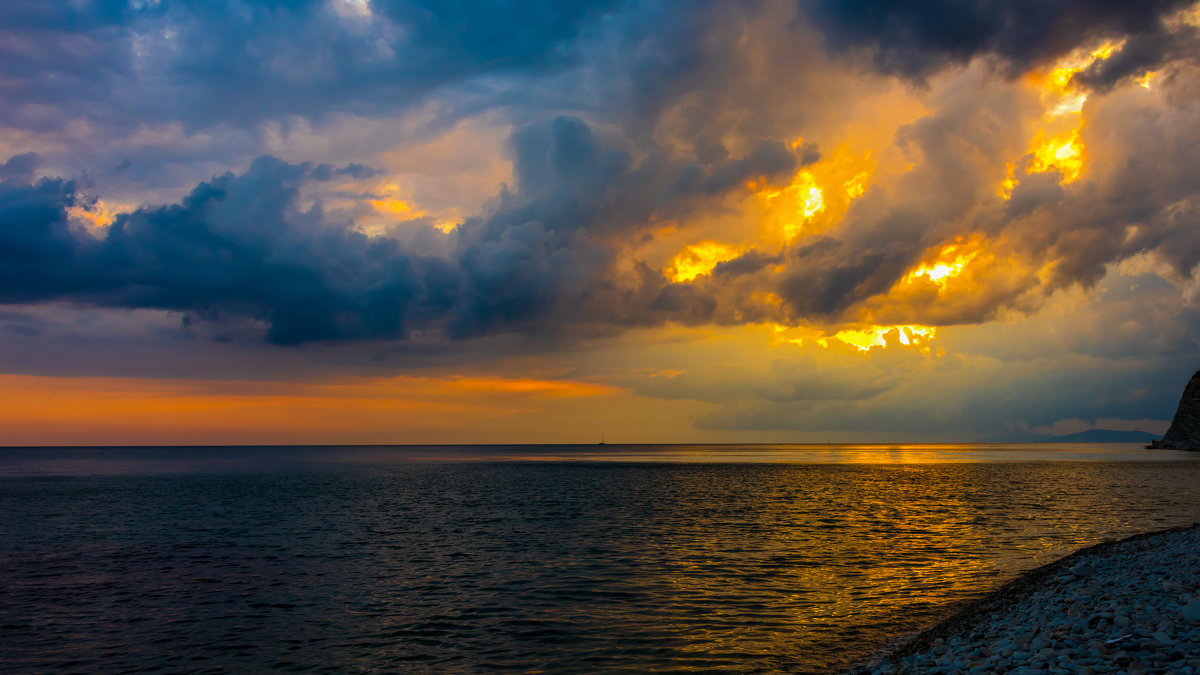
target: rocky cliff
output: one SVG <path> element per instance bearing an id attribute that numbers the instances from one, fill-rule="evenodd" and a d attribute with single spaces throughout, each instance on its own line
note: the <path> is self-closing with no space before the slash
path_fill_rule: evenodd
<path id="1" fill-rule="evenodd" d="M 1191 378 L 1185 388 L 1172 424 L 1162 440 L 1153 442 L 1147 447 L 1195 450 L 1200 450 L 1200 371 L 1197 371 Z"/>

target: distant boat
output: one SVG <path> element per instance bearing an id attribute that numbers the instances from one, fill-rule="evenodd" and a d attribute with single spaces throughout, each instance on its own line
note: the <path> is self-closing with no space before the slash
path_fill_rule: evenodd
<path id="1" fill-rule="evenodd" d="M 602 437 L 601 441 L 599 441 L 597 445 L 599 446 L 603 446 L 606 445 L 605 439 L 603 434 Z"/>

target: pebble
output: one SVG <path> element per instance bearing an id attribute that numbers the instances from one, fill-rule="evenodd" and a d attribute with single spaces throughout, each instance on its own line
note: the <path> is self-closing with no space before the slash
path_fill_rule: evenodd
<path id="1" fill-rule="evenodd" d="M 1200 622 L 1200 598 L 1191 602 L 1181 609 L 1181 613 L 1184 619 L 1190 622 Z"/>
<path id="2" fill-rule="evenodd" d="M 1123 541 L 1072 557 L 1071 564 L 1022 587 L 1019 594 L 998 594 L 956 626 L 928 643 L 928 651 L 883 659 L 873 665 L 852 671 L 856 675 L 876 674 L 959 673 L 1188 673 L 1200 675 L 1200 536 L 1200 524 L 1189 528 Z"/>
<path id="3" fill-rule="evenodd" d="M 1085 564 L 1077 564 L 1069 569 L 1069 572 L 1073 575 L 1082 578 L 1092 576 L 1096 571 L 1090 566 Z"/>

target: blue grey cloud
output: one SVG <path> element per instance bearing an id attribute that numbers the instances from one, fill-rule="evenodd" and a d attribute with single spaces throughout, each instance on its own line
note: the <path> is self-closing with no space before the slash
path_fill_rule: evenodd
<path id="1" fill-rule="evenodd" d="M 13 156 L 0 166 L 0 180 L 6 180 L 13 179 L 26 182 L 30 182 L 37 167 L 40 159 L 36 153 L 24 153 L 22 154 Z"/>
<path id="2" fill-rule="evenodd" d="M 71 229 L 66 211 L 81 200 L 73 182 L 46 178 L 33 185 L 0 182 L 0 250 L 9 258 L 0 288 L 0 300 L 13 304 L 59 299 L 77 303 L 113 307 L 170 309 L 218 320 L 227 315 L 255 318 L 269 325 L 268 339 L 280 344 L 364 336 L 402 338 L 410 305 L 437 305 L 429 299 L 439 292 L 421 284 L 437 276 L 425 268 L 438 262 L 406 257 L 390 239 L 370 239 L 352 230 L 324 222 L 319 206 L 305 212 L 297 209 L 297 190 L 303 181 L 312 179 L 313 168 L 263 157 L 256 161 L 244 175 L 223 175 L 196 187 L 181 203 L 122 214 L 99 239 Z"/>
<path id="3" fill-rule="evenodd" d="M 0 117 L 7 126 L 51 130 L 76 117 L 118 127 L 177 122 L 200 128 L 223 123 L 239 126 L 296 115 L 316 119 L 334 112 L 377 114 L 413 106 L 438 89 L 485 76 L 494 84 L 509 76 L 552 71 L 578 61 L 570 45 L 584 25 L 618 6 L 614 0 L 563 3 L 541 0 L 516 3 L 488 0 L 454 3 L 403 0 L 371 2 L 368 17 L 342 16 L 323 0 L 268 1 L 222 0 L 206 3 L 95 1 L 78 3 L 45 3 L 20 0 L 0 6 L 0 59 L 5 63 L 6 95 L 0 106 Z"/>
<path id="4" fill-rule="evenodd" d="M 652 211 L 680 209 L 726 191 L 752 175 L 787 176 L 797 161 L 781 144 L 762 146 L 749 155 L 703 169 L 651 157 L 636 165 L 628 152 L 600 144 L 582 120 L 562 117 L 516 130 L 511 141 L 517 181 L 515 190 L 502 192 L 492 213 L 463 222 L 456 234 L 456 252 L 450 259 L 409 253 L 394 239 L 361 235 L 349 223 L 331 221 L 318 203 L 305 211 L 300 205 L 300 191 L 305 183 L 371 172 L 367 167 L 293 164 L 262 156 L 243 174 L 228 173 L 199 184 L 178 204 L 145 208 L 121 215 L 97 237 L 72 227 L 67 211 L 89 203 L 74 181 L 49 178 L 30 183 L 29 157 L 14 157 L 3 166 L 3 174 L 15 176 L 0 183 L 0 253 L 9 262 L 0 278 L 1 303 L 34 303 L 54 300 L 106 307 L 163 309 L 188 313 L 188 321 L 254 320 L 267 326 L 266 340 L 278 344 L 357 339 L 403 339 L 412 327 L 464 338 L 514 330 L 557 331 L 580 325 L 660 323 L 690 312 L 662 294 L 673 293 L 660 273 L 646 269 L 643 288 L 633 298 L 611 286 L 614 253 L 632 228 L 644 227 Z M 679 176 L 699 170 L 701 178 L 690 193 L 679 189 Z"/>

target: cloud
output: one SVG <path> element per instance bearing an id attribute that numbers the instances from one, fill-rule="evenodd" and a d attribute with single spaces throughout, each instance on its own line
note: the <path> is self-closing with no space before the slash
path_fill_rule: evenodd
<path id="1" fill-rule="evenodd" d="M 348 177 L 357 180 L 364 180 L 385 174 L 386 170 L 367 166 L 359 163 L 355 163 L 342 167 L 333 167 L 328 164 L 319 164 L 312 169 L 311 176 L 315 181 L 327 181 L 337 177 Z"/>
<path id="2" fill-rule="evenodd" d="M 982 355 L 951 355 L 938 359 L 912 354 L 900 358 L 882 351 L 837 360 L 814 346 L 767 374 L 756 373 L 757 384 L 747 393 L 727 396 L 719 409 L 697 419 L 698 427 L 715 430 L 758 430 L 839 432 L 848 440 L 866 440 L 882 435 L 890 439 L 909 438 L 973 441 L 1001 439 L 1072 416 L 1087 419 L 1162 419 L 1169 416 L 1178 398 L 1180 378 L 1187 375 L 1177 361 L 1094 360 L 1072 353 L 1001 362 Z M 740 393 L 745 383 L 730 372 L 707 387 Z M 685 392 L 688 381 L 679 382 L 679 392 Z"/>
<path id="3" fill-rule="evenodd" d="M 34 173 L 38 166 L 39 158 L 36 153 L 25 153 L 12 157 L 0 166 L 0 180 L 14 180 L 28 183 L 32 181 Z"/>
<path id="4" fill-rule="evenodd" d="M 242 174 L 228 173 L 196 186 L 180 203 L 119 214 L 106 230 L 90 234 L 72 227 L 68 210 L 86 202 L 74 182 L 47 178 L 33 184 L 7 180 L 0 191 L 0 234 L 13 261 L 0 288 L 3 302 L 24 303 L 58 300 L 120 308 L 155 308 L 189 313 L 188 321 L 253 320 L 267 326 L 266 339 L 277 344 L 354 339 L 404 339 L 412 327 L 464 338 L 511 330 L 560 330 L 557 324 L 662 322 L 691 309 L 659 297 L 667 282 L 658 275 L 646 275 L 632 297 L 611 286 L 615 253 L 629 227 L 644 226 L 654 208 L 676 208 L 686 201 L 708 199 L 753 175 L 780 175 L 796 165 L 793 156 L 779 145 L 763 144 L 750 156 L 714 165 L 709 172 L 652 157 L 635 166 L 627 152 L 600 144 L 582 120 L 562 117 L 518 129 L 511 138 L 517 190 L 502 192 L 491 214 L 462 222 L 456 233 L 456 251 L 449 259 L 406 252 L 394 238 L 363 235 L 346 222 L 331 222 L 320 204 L 302 207 L 303 187 L 341 175 L 368 175 L 365 167 L 292 164 L 261 156 Z M 683 187 L 679 177 L 700 171 L 698 182 Z"/>
<path id="5" fill-rule="evenodd" d="M 754 246 L 689 283 L 672 283 L 631 249 L 631 242 L 654 242 L 657 222 L 727 209 L 745 199 L 747 182 L 781 184 L 822 156 L 811 143 L 789 147 L 779 140 L 763 139 L 742 155 L 704 160 L 575 117 L 557 116 L 515 128 L 508 143 L 515 185 L 503 188 L 483 213 L 464 220 L 441 246 L 417 246 L 389 237 L 367 236 L 305 196 L 308 186 L 340 177 L 366 180 L 378 172 L 358 164 L 339 168 L 260 157 L 244 174 L 226 174 L 196 186 L 181 203 L 124 213 L 103 233 L 83 234 L 72 229 L 68 210 L 88 203 L 71 180 L 5 181 L 6 232 L 14 250 L 37 252 L 24 257 L 21 277 L 0 290 L 7 302 L 62 300 L 102 306 L 175 310 L 207 324 L 259 322 L 272 343 L 289 344 L 331 340 L 405 339 L 413 329 L 461 340 L 508 332 L 586 335 L 662 323 L 846 322 L 961 324 L 985 321 L 1008 309 L 1031 310 L 1056 289 L 1097 283 L 1111 264 L 1149 251 L 1172 263 L 1180 278 L 1191 278 L 1200 252 L 1188 223 L 1195 215 L 1197 159 L 1187 152 L 1200 111 L 1191 100 L 1151 107 L 1128 87 L 1095 98 L 1083 134 L 1093 169 L 1080 181 L 1059 185 L 1052 174 L 1021 171 L 1010 201 L 996 195 L 1007 158 L 1022 156 L 1033 110 L 1018 83 L 995 83 L 986 68 L 974 67 L 944 81 L 933 93 L 934 111 L 898 131 L 894 148 L 916 161 L 891 184 L 871 187 L 828 233 L 801 238 L 779 251 Z M 961 290 L 946 295 L 919 284 L 901 293 L 901 283 L 929 251 L 968 234 L 981 239 L 980 264 L 959 278 Z M 1172 86 L 1187 87 L 1194 71 L 1179 70 Z M 432 233 L 427 221 L 414 219 L 407 227 Z M 4 166 L 20 169 L 31 161 L 17 157 Z"/>
<path id="6" fill-rule="evenodd" d="M 79 252 L 79 235 L 71 230 L 65 211 L 76 203 L 75 183 L 60 179 L 44 179 L 34 183 L 18 180 L 0 181 L 0 262 L 0 302 L 11 303 L 36 301 L 62 293 L 70 293 L 77 285 L 76 258 Z M 15 159 L 5 164 L 6 168 L 14 163 Z"/>
<path id="7" fill-rule="evenodd" d="M 264 120 L 295 115 L 318 119 L 335 112 L 376 113 L 408 109 L 442 87 L 485 77 L 495 86 L 505 76 L 557 70 L 577 61 L 570 44 L 587 24 L 614 8 L 614 0 L 562 3 L 538 0 L 523 3 L 518 12 L 510 3 L 481 0 L 451 4 L 418 0 L 375 0 L 357 15 L 337 11 L 337 2 L 312 0 L 284 3 L 261 1 L 222 0 L 203 4 L 104 1 L 63 5 L 19 1 L 5 4 L 0 11 L 8 93 L 0 107 L 0 115 L 8 125 L 34 129 L 60 128 L 76 117 L 121 128 L 146 124 L 181 122 L 190 128 L 225 125 L 250 126 Z"/>
<path id="8" fill-rule="evenodd" d="M 978 56 L 990 55 L 1001 59 L 1010 75 L 1022 74 L 1035 64 L 1044 64 L 1090 42 L 1155 34 L 1163 17 L 1192 4 L 1191 0 L 1156 0 L 1134 4 L 1117 0 L 1069 0 L 1058 2 L 994 2 L 990 0 L 969 0 L 964 2 L 876 0 L 815 0 L 808 8 L 814 20 L 825 32 L 828 47 L 837 51 L 866 49 L 874 66 L 883 72 L 921 80 L 949 65 L 964 65 Z"/>
<path id="9" fill-rule="evenodd" d="M 315 168 L 261 157 L 242 175 L 226 174 L 198 186 L 179 204 L 124 213 L 98 238 L 72 229 L 66 211 L 79 201 L 74 183 L 45 179 L 33 185 L 3 183 L 0 201 L 5 253 L 14 259 L 6 267 L 0 294 L 6 303 L 60 299 L 109 307 L 170 309 L 218 318 L 226 314 L 260 319 L 270 325 L 268 339 L 281 344 L 359 336 L 401 337 L 407 306 L 429 294 L 416 271 L 430 262 L 409 260 L 389 240 L 375 239 L 323 222 L 319 206 L 303 212 L 297 205 L 297 188 L 312 177 Z"/>
<path id="10" fill-rule="evenodd" d="M 1149 71 L 1155 71 L 1169 63 L 1190 62 L 1194 63 L 1200 50 L 1200 31 L 1194 26 L 1183 22 L 1175 25 L 1159 25 L 1156 29 L 1130 36 L 1111 57 L 1096 62 L 1074 77 L 1078 82 L 1093 89 L 1108 90 L 1122 80 L 1142 76 Z"/>

